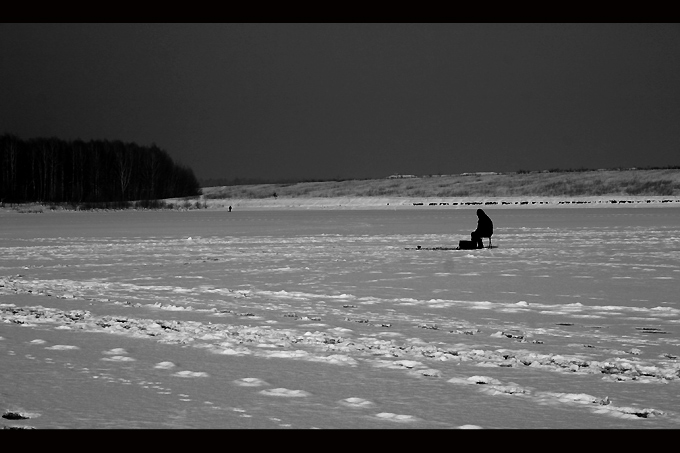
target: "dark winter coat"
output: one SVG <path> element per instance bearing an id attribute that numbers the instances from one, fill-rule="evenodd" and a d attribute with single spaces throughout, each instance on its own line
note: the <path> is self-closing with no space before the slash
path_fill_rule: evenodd
<path id="1" fill-rule="evenodd" d="M 475 232 L 481 237 L 490 237 L 493 233 L 493 222 L 488 216 L 482 209 L 478 209 L 477 212 L 478 219 L 478 223 L 477 228 Z"/>

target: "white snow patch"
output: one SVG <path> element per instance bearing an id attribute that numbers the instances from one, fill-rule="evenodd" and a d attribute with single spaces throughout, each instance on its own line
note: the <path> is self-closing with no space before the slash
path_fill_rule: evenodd
<path id="1" fill-rule="evenodd" d="M 375 403 L 365 399 L 357 397 L 350 397 L 337 402 L 345 406 L 353 408 L 367 408 L 374 407 Z"/>
<path id="2" fill-rule="evenodd" d="M 375 415 L 378 418 L 389 421 L 406 423 L 410 422 L 414 422 L 418 420 L 418 418 L 412 415 L 398 414 L 387 412 L 382 412 Z"/>
<path id="3" fill-rule="evenodd" d="M 273 389 L 262 390 L 258 393 L 269 396 L 290 397 L 306 397 L 311 395 L 310 393 L 302 390 L 294 390 L 283 388 L 277 388 Z"/>
<path id="4" fill-rule="evenodd" d="M 163 361 L 165 362 L 160 362 L 155 365 L 154 368 L 157 369 L 170 369 L 175 367 L 175 364 L 171 362 L 167 361 Z"/>
<path id="5" fill-rule="evenodd" d="M 232 381 L 236 384 L 236 385 L 246 387 L 258 387 L 262 386 L 269 385 L 267 382 L 261 379 L 257 378 L 252 378 L 249 377 L 240 379 Z"/>
<path id="6" fill-rule="evenodd" d="M 208 377 L 208 373 L 204 372 L 198 372 L 190 371 L 186 370 L 188 371 L 182 371 L 174 373 L 173 372 L 173 376 L 181 377 L 186 378 L 207 377 Z"/>

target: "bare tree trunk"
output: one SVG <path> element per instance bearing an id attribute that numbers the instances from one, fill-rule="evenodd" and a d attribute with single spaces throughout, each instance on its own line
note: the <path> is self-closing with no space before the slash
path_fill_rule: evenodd
<path id="1" fill-rule="evenodd" d="M 99 201 L 99 188 L 100 166 L 100 162 L 99 149 L 94 144 L 90 143 L 90 151 L 92 152 L 92 156 L 93 188 L 93 201 Z"/>
<path id="2" fill-rule="evenodd" d="M 8 182 L 9 194 L 11 198 L 16 197 L 16 187 L 17 159 L 17 145 L 15 141 L 11 139 L 8 145 L 7 151 L 8 163 Z"/>
<path id="3" fill-rule="evenodd" d="M 129 149 L 122 148 L 116 150 L 116 161 L 118 169 L 118 173 L 121 190 L 122 200 L 126 202 L 126 191 L 128 186 L 130 182 L 130 178 L 132 171 L 132 156 Z"/>

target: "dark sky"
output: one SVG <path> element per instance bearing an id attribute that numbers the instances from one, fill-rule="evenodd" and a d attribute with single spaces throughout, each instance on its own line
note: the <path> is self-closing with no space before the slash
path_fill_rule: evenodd
<path id="1" fill-rule="evenodd" d="M 191 167 L 199 179 L 222 178 L 310 179 L 383 177 L 395 173 L 423 175 L 467 172 L 680 165 L 680 24 L 438 24 L 0 24 L 0 133 L 13 133 L 23 139 L 52 136 L 64 139 L 102 139 L 158 145 L 178 161 Z"/>

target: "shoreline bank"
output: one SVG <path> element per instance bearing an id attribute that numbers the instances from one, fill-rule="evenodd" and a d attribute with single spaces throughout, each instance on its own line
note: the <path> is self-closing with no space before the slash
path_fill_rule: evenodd
<path id="1" fill-rule="evenodd" d="M 435 209 L 513 209 L 572 208 L 603 208 L 680 207 L 680 196 L 639 196 L 609 195 L 607 196 L 553 197 L 529 196 L 525 197 L 466 197 L 454 198 L 432 197 L 298 197 L 207 199 L 203 196 L 186 198 L 175 198 L 160 200 L 173 205 L 175 210 L 207 210 L 227 211 L 231 205 L 232 210 L 412 210 Z M 38 213 L 54 211 L 81 211 L 73 208 L 66 208 L 47 203 L 29 203 L 13 204 L 5 203 L 0 209 L 0 213 Z M 162 210 L 169 208 L 158 208 Z"/>
<path id="2" fill-rule="evenodd" d="M 233 210 L 258 210 L 299 209 L 335 210 L 372 209 L 429 209 L 516 208 L 531 209 L 546 208 L 603 207 L 680 207 L 680 196 L 613 196 L 561 197 L 472 197 L 458 198 L 426 197 L 345 197 L 331 198 L 323 197 L 297 198 L 235 199 L 210 199 L 200 198 L 201 203 L 205 203 L 208 209 L 227 210 L 231 206 Z M 166 200 L 174 202 L 181 202 L 181 200 Z"/>

